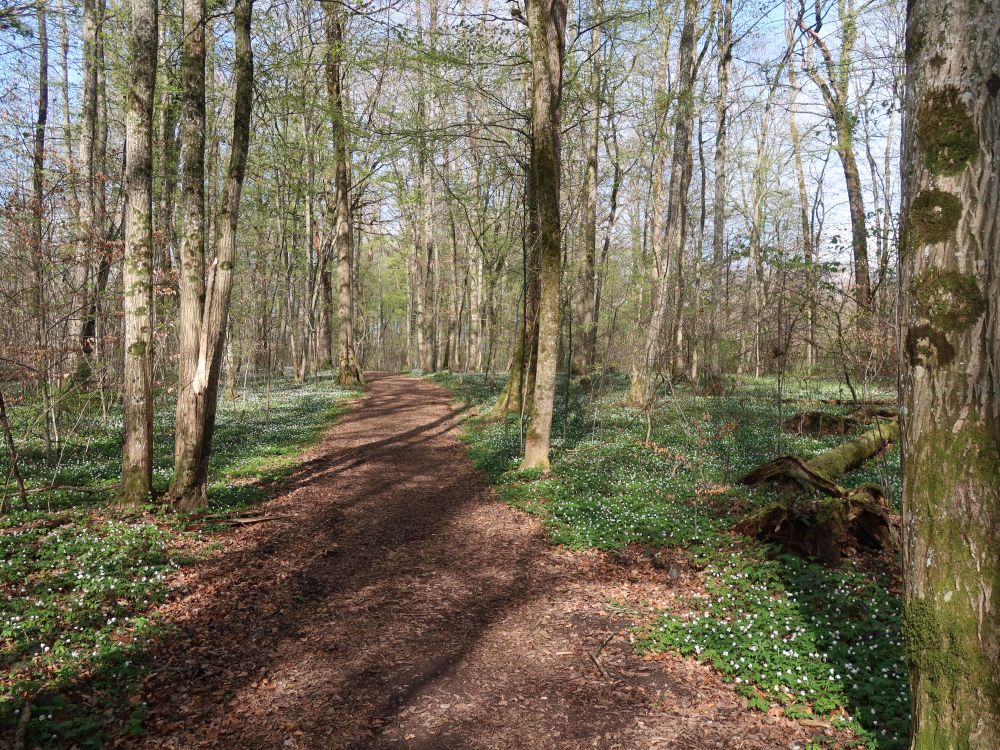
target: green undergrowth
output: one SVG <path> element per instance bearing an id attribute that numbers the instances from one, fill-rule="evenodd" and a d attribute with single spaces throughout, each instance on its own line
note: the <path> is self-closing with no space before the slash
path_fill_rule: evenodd
<path id="1" fill-rule="evenodd" d="M 58 453 L 50 452 L 48 461 L 39 425 L 31 421 L 38 404 L 22 403 L 11 410 L 20 453 L 19 465 L 31 492 L 27 506 L 22 505 L 13 486 L 7 486 L 9 510 L 0 517 L 0 738 L 10 735 L 26 702 L 32 703 L 27 747 L 104 747 L 109 724 L 126 733 L 140 731 L 144 705 L 128 700 L 141 673 L 142 656 L 148 642 L 159 634 L 161 626 L 147 613 L 168 594 L 167 577 L 195 559 L 186 549 L 200 549 L 199 540 L 219 527 L 195 526 L 155 506 L 129 513 L 111 506 L 120 468 L 121 416 L 118 410 L 101 411 L 98 400 L 90 396 L 62 404 L 69 425 Z M 237 513 L 267 496 L 271 485 L 294 469 L 297 455 L 325 429 L 354 392 L 339 388 L 331 377 L 304 384 L 281 381 L 249 388 L 232 400 L 220 400 L 210 471 L 210 514 Z M 154 483 L 158 491 L 166 490 L 171 472 L 174 401 L 162 396 L 156 406 Z M 0 460 L 0 476 L 7 476 L 6 454 Z M 73 490 L 43 491 L 50 486 L 73 486 Z"/>
<path id="2" fill-rule="evenodd" d="M 645 445 L 647 422 L 642 411 L 622 405 L 628 382 L 620 375 L 582 384 L 559 381 L 553 421 L 552 472 L 547 476 L 519 470 L 522 432 L 516 416 L 499 423 L 471 417 L 465 435 L 472 461 L 494 482 L 505 501 L 542 517 L 552 541 L 574 548 L 618 549 L 633 544 L 684 548 L 702 574 L 707 594 L 687 601 L 637 634 L 641 650 L 672 651 L 711 663 L 747 700 L 748 709 L 766 711 L 779 707 L 789 718 L 817 718 L 850 728 L 857 740 L 851 747 L 890 750 L 905 747 L 908 722 L 908 694 L 899 623 L 901 606 L 889 575 L 857 570 L 848 563 L 837 571 L 783 553 L 731 532 L 735 522 L 775 498 L 771 493 L 739 486 L 738 478 L 765 460 L 787 454 L 809 457 L 851 436 L 799 436 L 779 428 L 796 410 L 821 408 L 833 414 L 849 412 L 851 406 L 821 401 L 851 398 L 835 382 L 743 380 L 724 398 L 702 398 L 683 386 L 664 386 L 651 420 L 652 448 Z M 900 500 L 899 451 L 894 447 L 842 481 L 848 486 L 877 481 L 897 508 Z M 470 375 L 439 374 L 432 377 L 463 402 L 484 412 L 493 404 L 501 383 Z M 890 386 L 866 397 L 892 398 Z"/>

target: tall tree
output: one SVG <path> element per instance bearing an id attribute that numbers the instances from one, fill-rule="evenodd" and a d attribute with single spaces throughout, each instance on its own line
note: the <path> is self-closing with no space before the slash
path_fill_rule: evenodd
<path id="1" fill-rule="evenodd" d="M 171 494 L 176 501 L 195 508 L 203 499 L 195 495 L 200 484 L 197 476 L 199 431 L 203 418 L 193 386 L 201 335 L 201 323 L 205 301 L 205 152 L 206 126 L 206 0 L 183 0 L 182 46 L 180 68 L 181 95 L 180 138 L 183 157 L 181 180 L 181 221 L 179 303 L 178 395 L 177 401 L 173 475 Z"/>
<path id="2" fill-rule="evenodd" d="M 858 35 L 858 16 L 853 0 L 838 0 L 838 17 L 840 25 L 840 44 L 836 57 L 821 33 L 823 22 L 821 5 L 817 2 L 814 24 L 808 27 L 804 19 L 804 0 L 800 0 L 799 26 L 805 34 L 807 54 L 804 69 L 820 91 L 829 116 L 834 126 L 837 152 L 841 163 L 846 187 L 852 232 L 852 248 L 856 299 L 859 306 L 866 307 L 871 303 L 871 285 L 867 244 L 866 219 L 861 176 L 854 150 L 854 132 L 856 117 L 851 107 L 850 94 L 852 58 Z M 823 61 L 823 73 L 814 57 L 814 49 L 818 49 Z"/>
<path id="3" fill-rule="evenodd" d="M 549 444 L 555 389 L 558 353 L 562 239 L 560 209 L 561 162 L 560 129 L 567 4 L 565 0 L 526 0 L 532 67 L 532 130 L 535 188 L 539 226 L 540 284 L 539 325 L 537 363 L 530 426 L 526 440 L 523 467 L 547 470 L 549 466 Z"/>
<path id="4" fill-rule="evenodd" d="M 219 204 L 214 257 L 209 267 L 205 284 L 205 298 L 198 326 L 198 347 L 190 389 L 193 402 L 193 424 L 188 425 L 183 437 L 178 433 L 175 451 L 175 475 L 172 491 L 177 509 L 188 511 L 200 509 L 207 504 L 207 479 L 223 355 L 227 332 L 237 246 L 237 231 L 242 191 L 248 157 L 253 91 L 253 59 L 251 45 L 252 0 L 235 0 L 233 8 L 235 51 L 234 62 L 235 89 L 229 160 Z"/>
<path id="5" fill-rule="evenodd" d="M 692 170 L 691 153 L 694 119 L 695 51 L 696 34 L 699 6 L 698 0 L 684 0 L 684 11 L 678 57 L 679 74 L 677 111 L 675 120 L 671 171 L 667 199 L 667 219 L 665 233 L 664 257 L 661 261 L 662 270 L 654 288 L 654 303 L 648 325 L 642 335 L 644 340 L 633 364 L 628 399 L 631 404 L 647 407 L 651 402 L 654 391 L 653 373 L 663 348 L 662 337 L 669 307 L 669 289 L 671 278 L 666 266 L 671 258 L 680 263 L 680 254 L 684 252 L 688 191 Z"/>
<path id="6" fill-rule="evenodd" d="M 337 262 L 338 362 L 340 382 L 346 385 L 357 385 L 363 383 L 363 377 L 355 348 L 354 335 L 354 315 L 353 208 L 351 197 L 351 168 L 345 108 L 342 71 L 346 39 L 346 20 L 343 6 L 335 0 L 325 2 L 325 24 L 327 39 L 326 74 L 335 165 L 335 206 L 334 251 Z"/>
<path id="7" fill-rule="evenodd" d="M 152 287 L 152 134 L 154 94 L 157 62 L 158 16 L 157 0 L 131 0 L 131 73 L 125 117 L 126 133 L 126 175 L 125 255 L 123 273 L 125 326 L 124 407 L 122 484 L 119 499 L 122 504 L 138 504 L 148 499 L 152 491 L 153 410 L 152 389 L 153 302 Z"/>
<path id="8" fill-rule="evenodd" d="M 597 262 L 598 178 L 601 112 L 603 101 L 601 54 L 601 41 L 602 5 L 601 0 L 591 0 L 591 38 L 590 59 L 591 65 L 588 97 L 592 109 L 591 118 L 584 130 L 586 151 L 583 184 L 583 201 L 581 223 L 582 265 L 576 303 L 577 326 L 575 330 L 576 338 L 573 349 L 573 369 L 579 372 L 587 372 L 593 367 L 597 328 L 595 308 L 598 266 Z"/>
<path id="9" fill-rule="evenodd" d="M 717 69 L 718 95 L 716 101 L 716 145 L 714 159 L 715 170 L 713 204 L 713 224 L 711 290 L 709 377 L 708 390 L 716 393 L 719 389 L 722 370 L 721 341 L 722 332 L 723 294 L 722 282 L 725 251 L 725 234 L 726 202 L 728 191 L 727 176 L 728 154 L 728 94 L 729 74 L 732 57 L 732 0 L 723 0 L 717 30 Z"/>
<path id="10" fill-rule="evenodd" d="M 904 592 L 903 626 L 910 672 L 913 727 L 911 749 L 950 748 L 989 750 L 1000 747 L 1000 471 L 1000 175 L 1000 3 L 975 0 L 915 0 L 909 5 L 903 144 L 902 353 Z"/>

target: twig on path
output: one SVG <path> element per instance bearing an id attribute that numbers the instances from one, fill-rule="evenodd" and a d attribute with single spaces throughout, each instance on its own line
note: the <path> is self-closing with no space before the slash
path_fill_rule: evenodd
<path id="1" fill-rule="evenodd" d="M 31 714 L 31 703 L 27 702 L 22 710 L 15 733 L 13 743 L 12 750 L 24 750 L 28 725 Z"/>
<path id="2" fill-rule="evenodd" d="M 291 514 L 277 514 L 264 516 L 256 515 L 228 517 L 207 517 L 200 519 L 196 519 L 193 524 L 189 524 L 189 528 L 196 526 L 203 526 L 210 523 L 224 525 L 241 525 L 245 526 L 275 520 L 294 518 L 295 516 Z"/>
<path id="3" fill-rule="evenodd" d="M 617 632 L 612 632 L 603 640 L 595 652 L 589 654 L 589 657 L 594 664 L 605 678 L 610 681 L 613 679 L 598 658 L 605 647 L 615 636 Z"/>
<path id="4" fill-rule="evenodd" d="M 289 514 L 282 514 L 280 515 L 261 516 L 251 517 L 234 517 L 223 522 L 227 523 L 247 525 L 274 520 L 292 518 L 296 516 Z"/>

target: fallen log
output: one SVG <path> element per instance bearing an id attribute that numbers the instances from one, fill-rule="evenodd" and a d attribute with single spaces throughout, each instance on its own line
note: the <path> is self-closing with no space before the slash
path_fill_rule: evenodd
<path id="1" fill-rule="evenodd" d="M 870 485 L 848 490 L 837 483 L 837 479 L 878 453 L 890 442 L 899 439 L 899 422 L 881 422 L 863 435 L 822 453 L 808 461 L 792 456 L 783 456 L 766 463 L 747 474 L 740 482 L 753 486 L 771 483 L 783 491 L 783 497 L 743 520 L 736 527 L 738 531 L 781 546 L 804 556 L 813 557 L 824 565 L 837 566 L 849 550 L 862 548 L 894 558 L 899 547 L 899 516 L 893 513 L 880 489 Z M 825 495 L 820 498 L 802 496 L 801 490 Z"/>
<path id="2" fill-rule="evenodd" d="M 882 450 L 888 443 L 899 440 L 899 421 L 890 422 L 877 422 L 875 427 L 860 436 L 824 452 L 809 460 L 809 465 L 815 470 L 825 475 L 831 479 L 835 479 L 859 466 Z"/>
<path id="3" fill-rule="evenodd" d="M 860 426 L 861 422 L 853 415 L 834 414 L 829 412 L 813 410 L 809 410 L 796 413 L 783 422 L 783 428 L 798 434 L 820 435 L 839 434 L 843 435 L 851 432 Z"/>

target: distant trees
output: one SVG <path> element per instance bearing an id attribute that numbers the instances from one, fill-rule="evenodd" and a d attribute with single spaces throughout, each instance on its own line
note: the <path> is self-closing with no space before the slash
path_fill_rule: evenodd
<path id="1" fill-rule="evenodd" d="M 146 203 L 124 156 L 137 145 L 125 133 L 134 66 L 121 67 L 133 31 L 127 17 L 98 0 L 84 0 L 79 9 L 32 2 L 14 6 L 0 45 L 20 52 L 0 74 L 10 95 L 0 102 L 0 173 L 9 190 L 0 198 L 0 294 L 10 314 L 0 317 L 1 365 L 10 404 L 26 392 L 38 395 L 50 460 L 57 456 L 68 415 L 60 407 L 86 392 L 110 415 L 147 372 L 152 394 L 177 416 L 169 501 L 188 509 L 204 505 L 216 383 L 236 398 L 241 380 L 287 375 L 301 382 L 332 366 L 344 382 L 360 383 L 364 369 L 444 369 L 508 375 L 494 416 L 518 414 L 535 462 L 544 444 L 545 420 L 574 376 L 633 370 L 632 403 L 646 407 L 666 381 L 689 380 L 704 393 L 721 392 L 729 375 L 797 370 L 839 375 L 853 387 L 893 372 L 892 352 L 876 343 L 891 333 L 894 308 L 898 83 L 897 28 L 891 0 L 859 15 L 848 0 L 816 10 L 789 0 L 782 34 L 760 24 L 756 7 L 719 0 L 655 0 L 639 11 L 620 0 L 595 0 L 562 17 L 559 3 L 533 8 L 491 0 L 445 7 L 438 0 L 379 7 L 323 0 L 296 0 L 254 20 L 252 45 L 268 57 L 254 83 L 253 149 L 247 153 L 239 223 L 233 219 L 239 63 L 232 5 L 210 10 L 202 0 L 169 0 L 157 38 L 151 136 L 152 249 L 148 276 L 131 262 L 141 250 L 132 211 Z M 858 270 L 871 245 L 873 303 L 858 317 Z M 529 9 L 563 37 L 540 59 Z M 563 73 L 539 91 L 535 63 L 556 69 Z M 58 20 L 58 58 L 38 65 Z M 866 237 L 857 231 L 854 184 L 860 184 Z M 846 185 L 840 159 L 853 159 L 857 179 Z M 43 72 L 52 92 L 38 96 Z"/>
<path id="2" fill-rule="evenodd" d="M 983 750 L 1000 747 L 1000 508 L 1000 385 L 1000 161 L 1000 49 L 995 31 L 1000 27 L 1000 6 L 995 2 L 914 0 L 908 14 L 903 176 L 902 319 L 903 510 L 905 586 L 903 624 L 910 674 L 913 721 L 912 748 L 965 748 Z"/>
<path id="3" fill-rule="evenodd" d="M 633 360 L 628 400 L 630 404 L 648 408 L 654 393 L 654 377 L 656 365 L 663 351 L 671 299 L 670 292 L 673 284 L 679 284 L 687 231 L 686 221 L 692 168 L 692 143 L 695 108 L 694 98 L 696 33 L 700 8 L 698 0 L 684 0 L 681 35 L 678 53 L 678 78 L 677 107 L 674 123 L 672 163 L 666 199 L 666 222 L 661 256 L 652 258 L 656 270 L 652 280 L 649 316 L 643 320 L 642 335 L 643 341 Z M 678 288 L 675 298 L 678 303 L 674 319 L 675 324 L 679 321 L 682 288 Z"/>

